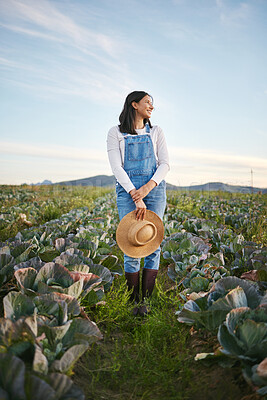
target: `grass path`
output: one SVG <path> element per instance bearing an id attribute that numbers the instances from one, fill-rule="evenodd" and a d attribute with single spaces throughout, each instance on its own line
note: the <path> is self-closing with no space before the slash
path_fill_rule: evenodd
<path id="1" fill-rule="evenodd" d="M 171 283 L 164 268 L 158 275 L 157 284 L 150 302 L 152 312 L 146 318 L 134 317 L 131 313 L 131 307 L 124 277 L 116 277 L 112 288 L 107 294 L 105 304 L 98 306 L 94 309 L 86 308 L 91 319 L 96 322 L 103 334 L 103 340 L 93 345 L 89 351 L 79 360 L 74 370 L 74 380 L 84 391 L 86 400 L 129 400 L 174 400 L 187 399 L 210 400 L 255 400 L 263 398 L 254 393 L 243 379 L 240 366 L 225 370 L 216 364 L 205 365 L 201 362 L 194 361 L 194 356 L 199 352 L 211 352 L 218 344 L 215 335 L 208 335 L 204 332 L 192 332 L 188 326 L 178 323 L 175 312 L 179 307 L 179 297 L 171 290 L 167 290 Z"/>

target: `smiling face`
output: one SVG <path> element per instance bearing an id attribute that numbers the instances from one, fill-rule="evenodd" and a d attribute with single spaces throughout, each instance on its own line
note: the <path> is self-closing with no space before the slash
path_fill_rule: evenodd
<path id="1" fill-rule="evenodd" d="M 145 95 L 139 102 L 132 102 L 132 105 L 136 111 L 137 116 L 143 119 L 149 119 L 154 108 L 153 105 L 151 97 L 149 95 Z"/>

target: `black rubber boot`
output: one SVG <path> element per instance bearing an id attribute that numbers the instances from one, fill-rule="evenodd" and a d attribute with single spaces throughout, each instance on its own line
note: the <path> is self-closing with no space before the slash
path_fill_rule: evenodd
<path id="1" fill-rule="evenodd" d="M 136 307 L 134 307 L 133 312 L 134 316 L 138 314 L 138 304 L 140 299 L 139 298 L 140 276 L 140 272 L 138 271 L 139 272 L 131 273 L 125 272 L 126 281 L 127 281 L 128 290 L 132 290 L 131 296 L 130 297 L 131 301 L 135 303 Z"/>
<path id="2" fill-rule="evenodd" d="M 143 302 L 145 298 L 149 298 L 151 295 L 153 291 L 155 285 L 156 277 L 158 273 L 158 270 L 152 269 L 143 268 L 142 283 L 142 302 Z M 149 311 L 144 303 L 139 309 L 139 314 L 142 316 L 147 315 Z"/>

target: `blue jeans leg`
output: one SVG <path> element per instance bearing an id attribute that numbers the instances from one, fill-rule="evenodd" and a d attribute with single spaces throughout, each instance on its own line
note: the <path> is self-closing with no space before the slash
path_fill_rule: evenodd
<path id="1" fill-rule="evenodd" d="M 128 256 L 124 254 L 124 268 L 125 272 L 131 273 L 138 272 L 140 269 L 140 258 L 133 258 Z"/>
<path id="2" fill-rule="evenodd" d="M 150 210 L 154 212 L 162 219 L 165 211 L 166 205 L 166 185 L 165 181 L 162 181 L 159 185 L 154 188 L 144 199 L 144 201 L 146 205 L 148 210 Z"/>
<path id="3" fill-rule="evenodd" d="M 148 256 L 144 258 L 144 268 L 151 269 L 159 270 L 160 256 L 160 250 L 161 252 L 160 246 L 157 250 Z"/>
<path id="4" fill-rule="evenodd" d="M 133 201 L 130 194 L 125 191 L 120 184 L 118 184 L 116 185 L 117 205 L 119 217 L 120 220 L 126 215 L 130 212 L 136 209 L 135 203 Z"/>

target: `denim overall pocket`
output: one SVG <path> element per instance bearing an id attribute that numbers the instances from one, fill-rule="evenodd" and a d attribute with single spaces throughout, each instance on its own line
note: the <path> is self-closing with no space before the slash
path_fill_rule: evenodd
<path id="1" fill-rule="evenodd" d="M 147 137 L 145 137 L 141 140 L 131 143 L 128 144 L 128 161 L 141 161 L 151 157 L 152 155 L 152 151 L 149 140 Z"/>

